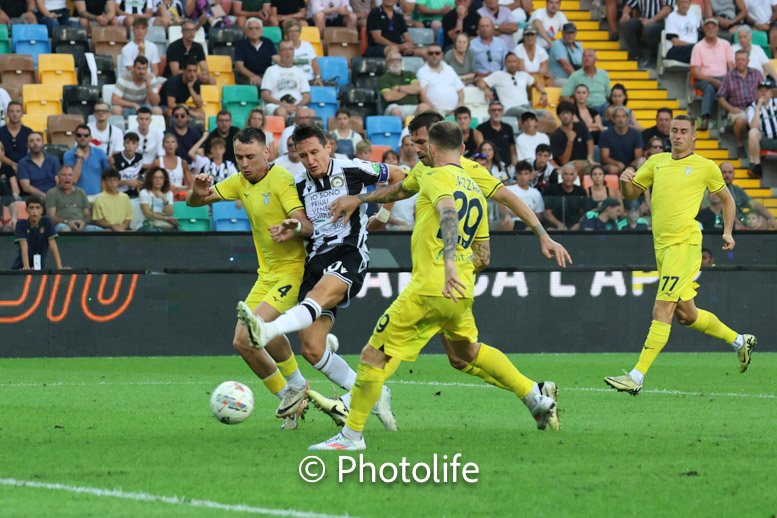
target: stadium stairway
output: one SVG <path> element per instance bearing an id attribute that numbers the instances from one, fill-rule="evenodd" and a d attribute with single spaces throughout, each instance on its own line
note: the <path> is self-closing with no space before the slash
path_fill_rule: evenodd
<path id="1" fill-rule="evenodd" d="M 675 114 L 688 113 L 687 106 L 681 107 L 679 99 L 669 99 L 667 90 L 661 88 L 659 80 L 650 78 L 651 74 L 646 70 L 639 70 L 637 62 L 628 58 L 627 51 L 620 49 L 620 41 L 609 41 L 608 32 L 598 20 L 593 20 L 590 0 L 562 0 L 560 9 L 570 21 L 576 24 L 578 31 L 577 40 L 586 48 L 596 49 L 598 58 L 597 66 L 607 71 L 613 85 L 620 83 L 627 89 L 630 107 L 634 112 L 639 123 L 645 128 L 655 126 L 656 109 L 668 106 Z M 720 142 L 712 135 L 715 131 L 698 132 L 696 148 L 702 155 L 713 160 L 719 165 L 725 161 L 731 162 L 735 168 L 734 184 L 744 188 L 748 195 L 762 203 L 773 214 L 777 217 L 777 188 L 761 188 L 761 180 L 750 178 L 742 161 L 730 157 L 729 151 L 721 146 Z M 536 0 L 532 3 L 535 9 L 546 7 L 546 0 Z"/>

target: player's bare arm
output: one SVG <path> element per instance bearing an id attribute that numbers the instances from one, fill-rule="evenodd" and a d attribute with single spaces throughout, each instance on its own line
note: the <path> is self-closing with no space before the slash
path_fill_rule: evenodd
<path id="1" fill-rule="evenodd" d="M 456 293 L 456 290 L 462 298 L 466 295 L 464 291 L 465 285 L 458 279 L 456 270 L 455 259 L 459 237 L 458 228 L 459 222 L 458 215 L 453 198 L 441 198 L 435 206 L 438 211 L 440 218 L 440 228 L 444 246 L 443 251 L 443 256 L 445 268 L 445 285 L 442 292 L 445 297 L 451 299 L 455 302 L 459 302 Z"/>
<path id="2" fill-rule="evenodd" d="M 736 217 L 736 207 L 735 202 L 728 188 L 726 186 L 720 191 L 716 193 L 722 202 L 723 206 L 723 210 L 724 228 L 722 237 L 724 241 L 723 250 L 733 250 L 735 246 L 735 241 L 732 235 L 733 227 Z"/>
<path id="3" fill-rule="evenodd" d="M 205 173 L 202 173 L 194 176 L 192 188 L 188 192 L 186 198 L 187 205 L 193 207 L 198 207 L 214 203 L 222 200 L 211 186 L 213 177 Z"/>
<path id="4" fill-rule="evenodd" d="M 349 219 L 355 210 L 363 203 L 390 203 L 409 198 L 416 193 L 404 189 L 401 182 L 378 188 L 371 192 L 341 197 L 329 204 L 330 214 L 334 222 L 340 218 Z"/>
<path id="5" fill-rule="evenodd" d="M 644 191 L 633 183 L 634 178 L 636 175 L 636 171 L 633 167 L 629 166 L 623 170 L 620 177 L 621 189 L 624 197 L 628 200 L 633 200 L 639 197 Z"/>
<path id="6" fill-rule="evenodd" d="M 271 226 L 268 229 L 273 240 L 279 243 L 295 238 L 308 238 L 312 236 L 313 232 L 313 226 L 303 209 L 299 209 L 290 214 L 291 217 L 283 220 L 280 224 Z"/>
<path id="7" fill-rule="evenodd" d="M 473 254 L 473 263 L 475 267 L 475 272 L 478 273 L 487 267 L 490 263 L 490 240 L 474 240 L 471 246 Z"/>

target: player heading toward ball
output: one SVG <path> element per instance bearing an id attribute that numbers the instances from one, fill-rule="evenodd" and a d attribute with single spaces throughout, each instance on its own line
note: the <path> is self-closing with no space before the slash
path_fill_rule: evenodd
<path id="1" fill-rule="evenodd" d="M 695 307 L 696 286 L 694 279 L 700 270 L 702 235 L 695 218 L 706 189 L 718 195 L 723 204 L 724 229 L 723 234 L 723 250 L 733 250 L 735 243 L 732 232 L 735 216 L 735 203 L 722 177 L 720 169 L 714 162 L 694 153 L 696 134 L 695 119 L 684 114 L 673 118 L 670 129 L 671 153 L 660 153 L 653 156 L 636 172 L 633 167 L 625 168 L 620 178 L 623 195 L 627 199 L 635 199 L 652 186 L 653 235 L 659 282 L 650 330 L 635 368 L 622 376 L 606 377 L 604 382 L 618 390 L 637 395 L 642 388 L 644 377 L 651 365 L 668 341 L 673 317 L 681 324 L 729 343 L 737 353 L 741 372 L 747 370 L 751 360 L 751 353 L 758 340 L 752 335 L 737 333 L 725 325 L 714 314 Z"/>

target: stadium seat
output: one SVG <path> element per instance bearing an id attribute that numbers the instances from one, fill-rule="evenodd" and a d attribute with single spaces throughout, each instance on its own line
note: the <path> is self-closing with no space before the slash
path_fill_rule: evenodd
<path id="1" fill-rule="evenodd" d="M 80 115 L 84 118 L 93 113 L 95 104 L 100 101 L 101 95 L 101 89 L 94 86 L 80 86 L 68 85 L 63 87 L 63 109 L 64 113 L 72 115 Z"/>
<path id="2" fill-rule="evenodd" d="M 437 39 L 436 43 L 441 47 L 445 46 L 444 45 L 444 32 L 442 28 L 441 28 L 437 30 Z"/>
<path id="3" fill-rule="evenodd" d="M 349 84 L 348 60 L 344 57 L 319 57 L 317 59 L 321 72 L 322 80 L 327 81 L 337 79 L 337 86 L 344 86 Z"/>
<path id="4" fill-rule="evenodd" d="M 234 60 L 235 54 L 235 44 L 245 37 L 241 29 L 237 27 L 217 27 L 211 29 L 208 38 L 208 43 L 210 47 L 211 55 L 228 56 Z M 266 33 L 266 28 L 264 32 Z"/>
<path id="5" fill-rule="evenodd" d="M 52 115 L 47 118 L 48 134 L 48 142 L 51 144 L 59 144 L 74 147 L 76 142 L 75 132 L 77 126 L 84 123 L 84 118 L 80 115 Z"/>
<path id="6" fill-rule="evenodd" d="M 364 119 L 369 116 L 377 115 L 377 91 L 372 89 L 360 88 L 344 88 L 340 98 L 341 106 L 348 108 L 352 115 L 357 115 Z"/>
<path id="7" fill-rule="evenodd" d="M 549 111 L 555 114 L 555 111 L 560 101 L 562 87 L 546 87 L 545 90 L 547 94 L 547 105 L 544 109 Z M 540 103 L 541 95 L 539 91 L 535 89 L 532 89 L 532 108 L 540 108 Z"/>
<path id="8" fill-rule="evenodd" d="M 689 64 L 676 60 L 666 59 L 666 56 L 669 49 L 667 43 L 666 30 L 662 30 L 659 42 L 659 46 L 657 56 L 657 72 L 659 76 L 666 72 L 680 72 L 687 71 L 691 68 Z"/>
<path id="9" fill-rule="evenodd" d="M 27 219 L 28 215 L 26 209 L 26 205 L 24 201 L 17 201 L 15 202 L 17 209 L 17 218 L 20 219 Z"/>
<path id="10" fill-rule="evenodd" d="M 203 104 L 202 108 L 205 113 L 206 119 L 212 116 L 216 116 L 221 109 L 221 103 L 219 97 L 220 88 L 215 85 L 201 85 L 201 95 Z M 196 107 L 190 96 L 187 106 Z M 208 128 L 212 130 L 213 126 Z"/>
<path id="11" fill-rule="evenodd" d="M 28 55 L 8 54 L 2 54 L 0 57 L 0 80 L 4 88 L 10 85 L 20 87 L 26 84 L 33 84 L 37 82 L 37 76 L 33 57 Z"/>
<path id="12" fill-rule="evenodd" d="M 363 56 L 362 55 L 358 32 L 352 29 L 336 27 L 327 27 L 325 30 L 325 36 L 326 54 L 329 56 L 345 57 L 350 65 L 352 59 Z"/>
<path id="13" fill-rule="evenodd" d="M 63 157 L 66 152 L 74 146 L 59 145 L 57 144 L 46 144 L 43 148 L 43 152 L 50 154 L 54 156 L 62 163 Z"/>
<path id="14" fill-rule="evenodd" d="M 62 94 L 62 87 L 58 87 L 49 85 L 29 84 L 23 86 L 23 105 L 25 114 L 46 116 L 51 115 L 62 115 L 62 110 L 61 102 Z"/>
<path id="15" fill-rule="evenodd" d="M 257 88 L 252 85 L 235 85 L 231 86 L 225 86 L 222 91 L 222 105 L 224 109 L 230 111 L 234 118 L 239 115 L 245 120 L 251 110 L 259 105 L 259 100 Z"/>
<path id="16" fill-rule="evenodd" d="M 48 36 L 48 31 L 46 25 L 23 25 L 19 24 L 14 26 L 12 33 L 12 49 L 15 54 L 22 54 L 31 55 L 37 67 L 37 56 L 40 54 L 47 54 L 51 53 L 51 49 Z"/>
<path id="17" fill-rule="evenodd" d="M 510 126 L 513 130 L 514 135 L 520 134 L 519 127 L 518 118 L 513 116 L 503 116 L 502 123 Z M 477 126 L 472 126 L 475 128 Z M 473 121 L 477 119 L 473 119 Z"/>
<path id="18" fill-rule="evenodd" d="M 179 230 L 190 232 L 194 231 L 207 232 L 211 230 L 211 223 L 208 206 L 196 207 L 191 207 L 187 206 L 185 201 L 176 201 L 173 207 L 173 216 L 179 221 Z"/>
<path id="19" fill-rule="evenodd" d="M 482 90 L 473 85 L 469 85 L 464 88 L 464 105 L 470 109 L 472 117 L 482 120 L 488 117 L 488 103 Z"/>
<path id="20" fill-rule="evenodd" d="M 166 129 L 165 117 L 162 115 L 152 115 L 151 120 L 150 127 L 158 129 L 165 133 Z M 137 127 L 137 115 L 131 115 L 127 117 L 127 128 L 132 128 Z"/>
<path id="21" fill-rule="evenodd" d="M 111 55 L 102 55 L 96 54 L 94 57 L 97 69 L 97 74 L 98 85 L 101 89 L 104 84 L 116 84 L 116 76 L 114 60 Z M 91 85 L 91 76 L 89 68 L 85 66 L 81 66 L 78 71 L 79 79 L 79 84 L 86 85 Z"/>
<path id="22" fill-rule="evenodd" d="M 11 52 L 11 48 L 9 36 L 9 30 L 7 25 L 0 25 L 0 54 L 6 54 Z"/>
<path id="23" fill-rule="evenodd" d="M 280 42 L 283 39 L 281 27 L 275 27 L 265 26 L 262 32 L 262 36 L 263 36 L 271 40 L 274 44 L 277 47 Z"/>
<path id="24" fill-rule="evenodd" d="M 29 114 L 25 113 L 22 118 L 22 125 L 29 127 L 33 131 L 40 132 L 43 136 L 43 141 L 45 145 L 47 142 L 47 134 L 48 116 L 39 114 Z"/>
<path id="25" fill-rule="evenodd" d="M 235 202 L 231 201 L 226 201 L 222 202 L 211 204 L 213 215 L 214 231 L 251 231 L 251 226 L 247 214 L 243 208 L 237 208 Z"/>
<path id="26" fill-rule="evenodd" d="M 353 85 L 358 88 L 365 88 L 377 90 L 378 84 L 378 80 L 386 71 L 386 67 L 385 60 L 378 58 L 354 58 L 351 63 L 351 70 L 353 78 Z"/>
<path id="27" fill-rule="evenodd" d="M 393 147 L 388 145 L 374 145 L 373 143 L 369 160 L 373 162 L 382 162 L 382 157 L 385 152 L 393 149 Z"/>
<path id="28" fill-rule="evenodd" d="M 67 54 L 41 54 L 38 58 L 38 67 L 39 83 L 54 86 L 76 85 L 77 81 L 74 56 Z"/>
<path id="29" fill-rule="evenodd" d="M 233 59 L 225 55 L 210 55 L 205 58 L 208 65 L 209 75 L 213 76 L 216 80 L 219 91 L 219 95 L 223 86 L 235 85 L 235 75 L 233 69 Z"/>
<path id="30" fill-rule="evenodd" d="M 403 57 L 402 62 L 403 70 L 415 73 L 425 64 L 423 58 L 415 56 L 411 56 L 409 57 Z"/>
<path id="31" fill-rule="evenodd" d="M 102 101 L 112 105 L 112 95 L 115 88 L 115 84 L 104 84 L 101 89 L 102 93 Z"/>
<path id="32" fill-rule="evenodd" d="M 333 87 L 323 87 L 311 86 L 310 90 L 311 96 L 311 100 L 309 105 L 323 121 L 328 121 L 329 117 L 334 117 L 338 107 L 338 103 L 336 93 L 336 89 Z"/>
<path id="33" fill-rule="evenodd" d="M 127 33 L 123 27 L 113 26 L 93 26 L 91 37 L 94 54 L 108 55 L 112 56 L 115 67 L 117 61 L 117 57 L 121 54 L 122 47 L 128 42 Z"/>
<path id="34" fill-rule="evenodd" d="M 279 116 L 269 115 L 265 115 L 265 126 L 264 130 L 272 133 L 274 138 L 274 142 L 277 147 L 280 140 L 280 137 L 286 126 L 284 118 Z"/>
<path id="35" fill-rule="evenodd" d="M 307 41 L 311 44 L 317 55 L 319 57 L 323 56 L 323 49 L 319 31 L 317 27 L 313 26 L 309 26 L 307 27 L 302 27 L 300 38 L 303 41 Z"/>
<path id="36" fill-rule="evenodd" d="M 80 66 L 86 52 L 90 52 L 90 46 L 86 27 L 55 26 L 53 30 L 52 35 L 52 42 L 53 52 L 59 54 L 67 53 L 73 55 L 77 66 Z"/>
<path id="37" fill-rule="evenodd" d="M 436 34 L 434 30 L 429 28 L 422 28 L 410 27 L 408 29 L 408 33 L 412 40 L 416 48 L 424 48 L 436 43 Z"/>
<path id="38" fill-rule="evenodd" d="M 396 152 L 399 148 L 399 140 L 403 127 L 401 118 L 392 116 L 372 116 L 366 118 L 366 128 L 367 138 L 371 141 L 373 145 L 386 145 L 391 146 Z"/>

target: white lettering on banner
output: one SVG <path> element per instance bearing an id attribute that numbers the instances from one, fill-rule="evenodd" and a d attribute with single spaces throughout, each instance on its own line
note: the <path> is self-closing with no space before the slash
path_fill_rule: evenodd
<path id="1" fill-rule="evenodd" d="M 388 273 L 384 272 L 377 273 L 367 273 L 366 275 L 361 289 L 355 298 L 362 298 L 366 296 L 368 290 L 374 288 L 379 289 L 383 298 L 391 298 L 393 297 L 391 280 Z M 404 286 L 396 293 L 401 293 Z M 403 272 L 409 276 L 410 272 Z"/>
<path id="2" fill-rule="evenodd" d="M 575 296 L 576 292 L 576 287 L 572 284 L 561 284 L 561 272 L 551 272 L 550 277 L 550 293 L 551 297 L 566 298 Z"/>
<path id="3" fill-rule="evenodd" d="M 658 281 L 658 271 L 652 271 L 648 272 L 644 271 L 634 271 L 632 274 L 632 294 L 635 296 L 641 296 L 644 291 L 644 285 L 648 284 L 652 284 Z"/>
<path id="4" fill-rule="evenodd" d="M 488 287 L 489 281 L 488 277 L 484 275 L 479 275 L 476 279 L 476 283 L 474 287 L 474 296 L 477 297 L 483 295 L 486 291 Z"/>
<path id="5" fill-rule="evenodd" d="M 520 272 L 509 273 L 505 272 L 498 272 L 495 278 L 492 293 L 493 297 L 500 297 L 502 294 L 505 288 L 514 287 L 516 289 L 518 296 L 523 297 L 528 296 L 528 288 L 524 273 Z"/>
<path id="6" fill-rule="evenodd" d="M 604 288 L 614 288 L 616 296 L 622 297 L 627 294 L 627 290 L 624 279 L 623 272 L 618 271 L 610 272 L 601 271 L 603 272 L 596 272 L 592 284 L 590 292 L 591 296 L 598 297 Z"/>

